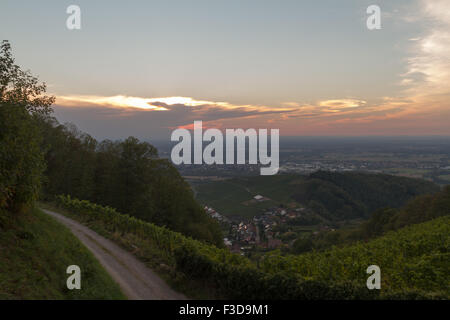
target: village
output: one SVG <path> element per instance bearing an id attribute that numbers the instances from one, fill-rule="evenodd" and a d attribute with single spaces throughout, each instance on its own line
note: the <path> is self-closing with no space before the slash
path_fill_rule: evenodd
<path id="1" fill-rule="evenodd" d="M 249 252 L 256 250 L 271 250 L 278 249 L 282 247 L 289 247 L 296 238 L 296 234 L 292 232 L 284 232 L 285 229 L 289 229 L 287 226 L 295 225 L 295 221 L 311 214 L 310 210 L 301 206 L 290 208 L 283 206 L 272 207 L 265 210 L 259 215 L 252 218 L 253 219 L 232 220 L 221 214 L 211 207 L 205 206 L 204 208 L 207 213 L 228 229 L 227 235 L 224 238 L 224 244 L 234 253 L 244 255 Z M 262 195 L 255 195 L 251 201 L 256 202 L 261 202 L 270 200 Z M 292 236 L 282 237 L 287 234 L 293 234 Z M 311 232 L 317 233 L 315 230 Z"/>

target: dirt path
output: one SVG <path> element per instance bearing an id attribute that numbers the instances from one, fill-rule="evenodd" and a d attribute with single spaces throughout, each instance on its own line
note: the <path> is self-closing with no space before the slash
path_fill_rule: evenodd
<path id="1" fill-rule="evenodd" d="M 99 235 L 87 227 L 75 221 L 60 214 L 47 210 L 42 209 L 44 212 L 55 218 L 60 222 L 68 227 L 95 256 L 111 276 L 120 286 L 123 292 L 129 299 L 136 300 L 168 300 L 187 299 L 184 295 L 176 292 L 172 289 L 154 272 L 148 268 L 134 256 L 111 241 Z"/>

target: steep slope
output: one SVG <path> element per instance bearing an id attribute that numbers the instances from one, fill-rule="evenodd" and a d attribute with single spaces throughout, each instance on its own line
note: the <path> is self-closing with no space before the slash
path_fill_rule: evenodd
<path id="1" fill-rule="evenodd" d="M 296 253 L 300 253 L 314 249 L 321 250 L 336 245 L 340 245 L 352 243 L 358 241 L 366 241 L 380 236 L 390 231 L 394 231 L 410 225 L 417 224 L 450 214 L 450 186 L 446 186 L 440 192 L 430 195 L 424 195 L 418 196 L 411 200 L 404 206 L 400 208 L 387 208 L 379 209 L 372 213 L 369 219 L 363 223 L 355 227 L 341 229 L 333 231 L 327 230 L 320 232 L 314 236 L 304 237 L 300 237 L 294 244 L 292 252 Z"/>
<path id="2" fill-rule="evenodd" d="M 447 277 L 449 270 L 450 225 L 449 216 L 440 217 L 430 221 L 406 227 L 365 243 L 360 243 L 330 250 L 299 255 L 285 255 L 278 251 L 264 255 L 257 261 L 252 261 L 244 257 L 192 239 L 171 231 L 117 212 L 113 209 L 66 197 L 58 197 L 58 205 L 66 210 L 65 214 L 97 231 L 130 250 L 134 250 L 136 255 L 148 265 L 165 263 L 165 272 L 170 274 L 172 280 L 183 281 L 188 279 L 197 288 L 206 285 L 210 296 L 237 299 L 356 299 L 391 298 L 407 299 L 418 298 L 448 298 L 450 295 Z M 380 266 L 382 274 L 382 290 L 369 291 L 366 286 L 367 275 L 366 268 L 373 264 Z"/>
<path id="3" fill-rule="evenodd" d="M 12 215 L 4 211 L 0 213 L 0 299 L 121 299 L 125 298 L 119 287 L 110 277 L 94 257 L 68 229 L 36 208 L 24 213 Z M 81 269 L 81 290 L 69 290 L 66 285 L 67 277 L 66 270 L 69 265 L 78 265 Z"/>
<path id="4" fill-rule="evenodd" d="M 70 229 L 78 239 L 84 243 L 106 269 L 113 279 L 117 281 L 128 298 L 135 300 L 175 300 L 186 299 L 183 295 L 178 293 L 173 290 L 154 272 L 148 268 L 141 262 L 136 259 L 132 254 L 121 248 L 109 240 L 99 235 L 90 229 L 73 220 L 55 212 L 44 209 L 44 212 L 55 218 Z"/>
<path id="5" fill-rule="evenodd" d="M 444 216 L 422 223 L 409 226 L 370 241 L 366 243 L 360 242 L 349 246 L 337 247 L 321 252 L 312 252 L 300 255 L 291 255 L 283 256 L 278 253 L 270 254 L 265 258 L 262 267 L 266 272 L 284 271 L 328 283 L 350 281 L 364 283 L 367 278 L 366 268 L 371 265 L 378 265 L 381 270 L 381 293 L 386 296 L 393 296 L 400 295 L 404 298 L 412 297 L 416 294 L 450 298 L 450 289 L 448 278 L 450 271 L 450 216 Z"/>

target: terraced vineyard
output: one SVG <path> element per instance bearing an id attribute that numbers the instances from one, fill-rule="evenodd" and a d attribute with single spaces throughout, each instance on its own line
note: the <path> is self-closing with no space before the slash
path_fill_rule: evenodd
<path id="1" fill-rule="evenodd" d="M 389 298 L 450 298 L 448 282 L 448 264 L 450 241 L 450 217 L 445 216 L 420 224 L 410 226 L 365 243 L 359 243 L 341 248 L 335 248 L 322 252 L 313 252 L 301 255 L 283 255 L 276 251 L 263 257 L 256 263 L 223 249 L 189 238 L 177 233 L 117 212 L 113 209 L 62 196 L 58 197 L 58 204 L 71 212 L 70 216 L 85 223 L 118 241 L 131 238 L 140 249 L 139 255 L 142 260 L 163 262 L 170 266 L 173 277 L 184 278 L 210 284 L 218 297 L 256 299 L 358 299 Z M 382 271 L 382 290 L 369 291 L 366 287 L 366 268 L 373 264 L 379 265 Z"/>

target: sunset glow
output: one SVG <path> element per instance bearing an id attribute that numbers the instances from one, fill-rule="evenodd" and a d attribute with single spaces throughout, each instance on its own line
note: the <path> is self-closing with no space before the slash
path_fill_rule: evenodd
<path id="1" fill-rule="evenodd" d="M 298 3 L 289 7 L 262 5 L 261 12 L 271 12 L 273 19 L 260 19 L 252 13 L 254 8 L 246 3 L 237 14 L 231 3 L 221 9 L 212 3 L 208 16 L 194 10 L 185 16 L 174 12 L 163 2 L 156 3 L 162 16 L 155 17 L 151 26 L 138 26 L 132 17 L 140 12 L 132 8 L 124 17 L 126 24 L 120 26 L 121 34 L 132 34 L 136 36 L 117 39 L 98 25 L 88 25 L 81 32 L 61 35 L 53 29 L 46 30 L 51 40 L 53 34 L 62 38 L 61 46 L 43 50 L 29 47 L 33 33 L 25 33 L 30 39 L 17 35 L 14 44 L 20 52 L 35 52 L 33 59 L 17 56 L 48 82 L 49 91 L 56 96 L 55 112 L 60 121 L 79 121 L 86 131 L 99 130 L 105 136 L 123 131 L 141 135 L 155 135 L 167 138 L 170 128 L 188 126 L 195 120 L 202 120 L 205 126 L 264 127 L 280 128 L 280 135 L 450 135 L 450 2 L 445 0 L 400 0 L 395 2 L 381 1 L 383 28 L 369 32 L 365 23 L 367 6 L 352 1 L 333 9 L 336 15 L 326 16 L 325 3 L 308 6 Z M 89 43 L 89 51 L 80 53 L 75 40 L 68 36 L 80 35 Z M 98 8 L 83 1 L 82 6 L 93 16 L 101 16 Z M 168 12 L 177 22 L 177 28 L 161 17 Z M 235 22 L 230 24 L 227 15 L 236 13 Z M 126 45 L 122 48 L 110 45 L 117 40 Z M 109 26 L 112 22 L 104 17 L 100 25 Z M 115 15 L 120 16 L 124 10 L 119 4 Z M 14 25 L 14 21 L 3 15 L 2 20 Z M 147 37 L 152 40 L 142 42 Z"/>

